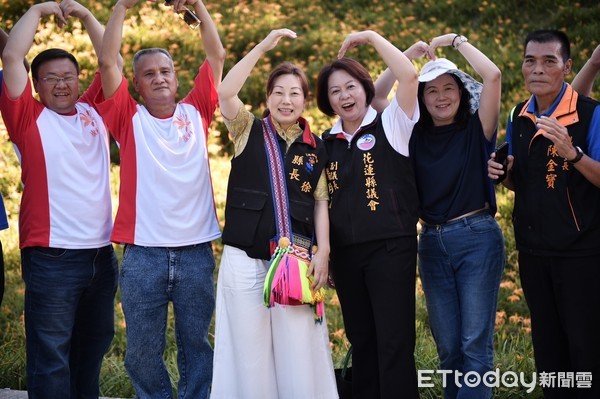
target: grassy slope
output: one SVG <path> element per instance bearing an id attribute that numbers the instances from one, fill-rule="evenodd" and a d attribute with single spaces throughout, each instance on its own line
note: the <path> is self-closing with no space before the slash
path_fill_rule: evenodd
<path id="1" fill-rule="evenodd" d="M 574 70 L 579 69 L 600 39 L 597 34 L 600 9 L 592 0 L 572 4 L 567 0 L 537 2 L 453 0 L 393 1 L 335 0 L 279 2 L 223 0 L 209 5 L 228 53 L 226 71 L 273 28 L 288 27 L 300 35 L 295 41 L 284 41 L 259 62 L 239 96 L 258 113 L 264 106 L 264 81 L 272 66 L 283 60 L 293 61 L 303 66 L 314 84 L 320 67 L 333 59 L 345 34 L 354 30 L 375 29 L 403 49 L 417 40 L 428 40 L 442 33 L 460 31 L 499 65 L 503 72 L 503 116 L 516 102 L 525 98 L 520 71 L 521 43 L 526 32 L 540 28 L 558 28 L 567 30 L 573 43 Z M 0 188 L 5 199 L 12 228 L 0 233 L 7 265 L 7 291 L 0 312 L 0 387 L 25 388 L 24 363 L 23 286 L 21 281 L 17 233 L 18 202 L 20 197 L 19 168 L 1 122 Z M 505 234 L 508 260 L 500 292 L 496 339 L 496 365 L 503 371 L 511 370 L 531 375 L 533 365 L 528 313 L 520 287 L 510 220 L 512 198 L 510 193 L 499 188 L 499 221 Z M 132 53 L 142 47 L 156 46 L 167 47 L 174 55 L 183 93 L 189 88 L 198 64 L 204 57 L 198 38 L 163 8 L 148 3 L 131 12 L 125 30 L 124 51 L 126 73 L 130 72 Z M 73 22 L 61 36 L 51 21 L 41 25 L 32 50 L 32 55 L 48 47 L 62 47 L 76 53 L 82 65 L 82 79 L 90 81 L 97 64 L 89 42 L 79 23 Z M 102 368 L 102 395 L 129 397 L 133 392 L 124 371 L 122 358 L 125 350 L 124 320 L 117 300 L 117 334 Z M 211 161 L 218 211 L 222 217 L 230 151 L 223 123 L 217 115 L 211 129 Z M 427 327 L 427 319 L 422 292 L 418 287 L 416 360 L 419 369 L 437 369 L 437 359 L 434 345 Z M 338 366 L 347 348 L 337 297 L 331 292 L 327 314 L 334 361 Z M 3 17 L 2 26 L 9 28 L 31 1 L 0 0 L 0 10 Z M 360 60 L 369 67 L 374 77 L 385 68 L 369 47 L 352 50 L 349 55 Z M 321 115 L 312 102 L 305 111 L 315 131 L 320 131 L 331 125 L 331 120 Z M 528 395 L 523 388 L 497 389 L 495 398 L 542 397 L 538 391 Z M 91 6 L 102 23 L 108 19 L 112 0 L 82 2 Z M 176 378 L 176 357 L 171 323 L 169 327 L 169 348 L 165 357 L 170 371 Z M 461 58 L 449 48 L 439 52 L 472 73 Z M 437 398 L 441 396 L 439 379 L 435 388 L 422 388 L 422 398 Z M 119 166 L 115 166 L 112 177 L 116 187 Z M 215 243 L 215 249 L 218 257 L 221 244 Z M 504 119 L 502 115 L 500 131 L 502 136 Z"/>

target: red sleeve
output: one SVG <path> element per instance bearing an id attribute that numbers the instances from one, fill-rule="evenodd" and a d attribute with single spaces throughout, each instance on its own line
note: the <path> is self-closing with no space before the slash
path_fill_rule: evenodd
<path id="1" fill-rule="evenodd" d="M 93 105 L 101 115 L 109 130 L 116 141 L 120 143 L 125 138 L 121 136 L 130 131 L 129 127 L 133 115 L 135 115 L 137 103 L 129 93 L 127 80 L 123 77 L 119 87 L 112 97 L 105 99 L 102 90 L 97 90 L 93 99 Z"/>
<path id="2" fill-rule="evenodd" d="M 86 103 L 94 107 L 94 100 L 99 94 L 102 90 L 102 86 L 101 79 L 99 71 L 97 71 L 94 76 L 94 78 L 92 82 L 86 91 L 81 96 L 78 101 Z"/>
<path id="3" fill-rule="evenodd" d="M 38 117 L 44 109 L 44 105 L 33 97 L 31 84 L 29 79 L 23 92 L 17 99 L 10 99 L 3 80 L 2 85 L 2 94 L 0 97 L 0 108 L 2 111 L 2 116 L 10 138 L 20 148 L 26 135 L 31 130 L 30 127 L 35 124 Z"/>
<path id="4" fill-rule="evenodd" d="M 205 131 L 204 132 L 206 138 L 208 135 L 208 128 L 212 121 L 218 102 L 218 96 L 213 77 L 212 69 L 209 62 L 205 61 L 201 66 L 197 75 L 194 81 L 194 87 L 190 92 L 181 102 L 193 105 L 200 113 Z"/>

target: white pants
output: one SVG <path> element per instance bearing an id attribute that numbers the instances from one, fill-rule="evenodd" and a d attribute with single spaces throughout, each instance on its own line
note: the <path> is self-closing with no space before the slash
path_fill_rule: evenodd
<path id="1" fill-rule="evenodd" d="M 334 399 L 338 397 L 330 350 L 326 319 L 321 324 L 315 323 L 311 308 L 307 305 L 299 306 L 276 306 L 267 309 L 263 303 L 263 286 L 268 266 L 268 261 L 249 258 L 243 250 L 225 245 L 220 266 L 217 287 L 215 342 L 211 399 Z"/>

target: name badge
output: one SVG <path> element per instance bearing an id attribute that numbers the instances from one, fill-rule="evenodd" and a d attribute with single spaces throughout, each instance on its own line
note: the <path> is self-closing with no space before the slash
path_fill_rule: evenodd
<path id="1" fill-rule="evenodd" d="M 371 150 L 374 146 L 376 142 L 376 141 L 375 137 L 371 134 L 366 134 L 358 139 L 356 145 L 360 150 L 365 151 Z"/>

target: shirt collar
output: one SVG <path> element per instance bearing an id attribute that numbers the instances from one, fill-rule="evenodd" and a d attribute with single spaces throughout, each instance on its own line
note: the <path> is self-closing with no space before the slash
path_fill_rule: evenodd
<path id="1" fill-rule="evenodd" d="M 538 113 L 536 96 L 532 96 L 530 100 L 527 108 L 527 112 L 536 115 L 537 117 L 544 116 L 550 116 L 556 109 L 561 101 L 566 90 L 567 86 L 566 82 L 563 83 L 560 93 L 546 112 L 541 115 Z"/>
<path id="2" fill-rule="evenodd" d="M 579 122 L 577 107 L 578 94 L 568 83 L 563 83 L 563 89 L 547 112 L 545 112 L 543 116 L 555 117 L 561 125 L 566 126 Z M 535 97 L 531 96 L 521 111 L 519 116 L 525 116 L 532 120 L 535 125 L 537 122 L 537 107 L 535 104 Z"/>
<path id="3" fill-rule="evenodd" d="M 369 125 L 373 123 L 377 116 L 377 112 L 374 108 L 369 105 L 366 113 L 357 132 L 361 130 L 365 126 Z M 343 134 L 346 138 L 349 141 L 356 132 L 344 132 L 342 124 L 342 119 L 340 117 L 330 131 L 331 135 Z"/>
<path id="4" fill-rule="evenodd" d="M 563 83 L 563 88 L 557 98 L 547 112 L 545 112 L 542 116 L 555 117 L 560 125 L 567 127 L 578 122 L 579 118 L 577 108 L 578 93 L 567 83 Z M 544 130 L 537 128 L 537 113 L 535 102 L 535 97 L 532 95 L 521 111 L 519 115 L 529 118 L 536 126 L 537 130 L 530 142 L 530 148 L 535 138 L 543 136 Z"/>
<path id="5" fill-rule="evenodd" d="M 304 143 L 316 148 L 317 143 L 310 129 L 309 124 L 307 120 L 301 117 L 298 119 L 297 123 L 293 125 L 286 129 L 283 129 L 278 122 L 274 120 L 270 115 L 269 117 L 278 135 L 287 142 L 288 140 L 293 141 L 297 140 L 300 135 L 302 136 L 301 141 Z"/>

